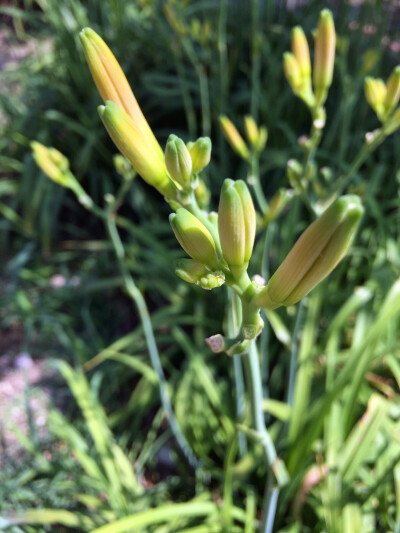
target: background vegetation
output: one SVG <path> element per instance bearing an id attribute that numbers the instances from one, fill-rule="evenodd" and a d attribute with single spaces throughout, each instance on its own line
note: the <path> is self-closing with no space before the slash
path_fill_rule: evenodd
<path id="1" fill-rule="evenodd" d="M 338 39 L 334 81 L 327 104 L 327 126 L 316 159 L 320 184 L 329 190 L 350 168 L 368 133 L 380 125 L 362 94 L 365 75 L 387 78 L 398 61 L 400 17 L 392 2 L 309 2 L 297 6 L 292 2 L 198 1 L 24 0 L 0 8 L 7 49 L 23 44 L 33 48 L 21 61 L 5 64 L 0 75 L 0 121 L 4 132 L 0 140 L 0 224 L 1 282 L 0 333 L 5 341 L 15 330 L 21 335 L 14 355 L 22 351 L 51 360 L 61 378 L 53 389 L 56 406 L 51 407 L 45 436 L 40 436 L 32 418 L 27 437 L 15 430 L 24 453 L 3 448 L 0 481 L 0 526 L 13 532 L 72 531 L 117 531 L 111 522 L 131 516 L 120 531 L 176 532 L 256 531 L 266 471 L 261 455 L 250 456 L 235 449 L 237 431 L 232 360 L 224 355 L 212 355 L 203 340 L 220 329 L 225 314 L 223 291 L 207 292 L 179 281 L 171 267 L 180 252 L 167 220 L 168 209 L 157 194 L 139 179 L 135 179 L 120 213 L 133 223 L 123 233 L 129 269 L 149 308 L 176 417 L 201 466 L 194 470 L 178 449 L 161 406 L 157 376 L 150 364 L 142 323 L 125 293 L 103 225 L 87 214 L 68 191 L 51 183 L 34 164 L 28 144 L 34 139 L 58 149 L 70 159 L 75 176 L 101 206 L 122 181 L 112 162 L 115 151 L 95 111 L 100 102 L 77 38 L 81 27 L 90 26 L 105 38 L 124 69 L 142 109 L 162 146 L 171 132 L 189 141 L 206 134 L 213 139 L 212 162 L 205 178 L 215 201 L 224 177 L 244 178 L 249 170 L 224 140 L 217 118 L 224 113 L 243 131 L 243 115 L 250 114 L 269 129 L 268 145 L 261 158 L 262 185 L 268 200 L 281 188 L 289 189 L 286 162 L 303 154 L 298 138 L 310 130 L 308 110 L 292 93 L 283 75 L 282 53 L 290 49 L 291 27 L 301 23 L 309 38 L 322 6 L 333 10 Z M 400 155 L 396 133 L 374 152 L 354 174 L 345 191 L 360 193 L 367 211 L 351 254 L 302 306 L 278 310 L 262 337 L 266 416 L 280 456 L 287 462 L 292 479 L 279 498 L 274 531 L 298 532 L 400 532 L 399 287 L 394 284 L 400 273 L 399 218 Z M 262 237 L 256 250 L 260 273 L 273 272 L 311 218 L 295 194 L 280 217 L 268 230 L 268 262 L 263 255 Z M 290 360 L 297 355 L 300 361 L 298 379 L 302 381 L 301 396 L 290 398 Z"/>

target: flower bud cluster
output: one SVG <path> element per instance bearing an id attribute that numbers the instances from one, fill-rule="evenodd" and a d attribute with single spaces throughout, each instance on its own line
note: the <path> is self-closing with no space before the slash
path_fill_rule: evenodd
<path id="1" fill-rule="evenodd" d="M 318 26 L 316 33 L 314 52 L 314 60 L 313 69 L 311 69 L 310 53 L 308 43 L 304 32 L 300 26 L 294 28 L 292 34 L 292 51 L 285 53 L 283 58 L 285 75 L 294 93 L 302 99 L 310 108 L 319 107 L 323 105 L 326 99 L 328 90 L 332 82 L 335 56 L 336 36 L 332 13 L 325 8 L 320 14 Z"/>
<path id="2" fill-rule="evenodd" d="M 382 79 L 369 77 L 366 78 L 364 88 L 367 101 L 383 124 L 392 116 L 394 110 L 398 104 L 400 99 L 400 65 L 395 67 L 386 84 Z"/>

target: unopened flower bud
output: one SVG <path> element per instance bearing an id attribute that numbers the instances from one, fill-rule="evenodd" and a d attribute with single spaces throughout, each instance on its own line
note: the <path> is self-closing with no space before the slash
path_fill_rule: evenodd
<path id="1" fill-rule="evenodd" d="M 310 79 L 311 73 L 311 65 L 309 48 L 307 40 L 303 30 L 300 26 L 296 26 L 292 32 L 292 52 L 297 61 L 301 74 L 304 79 Z"/>
<path id="2" fill-rule="evenodd" d="M 198 205 L 201 209 L 205 209 L 208 205 L 210 200 L 211 195 L 209 190 L 205 183 L 202 179 L 199 179 L 198 182 L 197 186 L 194 190 L 195 197 Z"/>
<path id="3" fill-rule="evenodd" d="M 177 212 L 170 215 L 169 220 L 175 235 L 179 243 L 189 256 L 196 261 L 204 264 L 215 270 L 218 270 L 218 261 L 215 243 L 208 229 L 192 214 L 184 208 L 179 208 Z"/>
<path id="4" fill-rule="evenodd" d="M 211 152 L 212 146 L 211 139 L 207 137 L 200 137 L 193 143 L 188 143 L 187 145 L 192 161 L 192 172 L 195 174 L 199 173 L 202 170 L 209 164 L 211 156 Z"/>
<path id="5" fill-rule="evenodd" d="M 51 180 L 64 187 L 71 188 L 73 184 L 76 180 L 69 170 L 69 161 L 63 154 L 54 148 L 49 148 L 38 142 L 34 141 L 31 144 L 34 160 L 41 169 Z"/>
<path id="6" fill-rule="evenodd" d="M 267 285 L 254 298 L 252 303 L 268 309 L 274 309 L 282 305 L 288 306 L 296 303 L 306 295 L 332 271 L 348 250 L 364 211 L 358 196 L 348 195 L 338 199 L 313 223 L 305 230 Z"/>
<path id="7" fill-rule="evenodd" d="M 389 113 L 395 108 L 399 101 L 400 97 L 400 64 L 393 71 L 386 85 L 387 89 L 384 105 L 386 112 Z"/>
<path id="8" fill-rule="evenodd" d="M 237 278 L 246 270 L 252 253 L 255 236 L 256 226 L 256 215 L 252 199 L 249 191 L 244 181 L 240 180 L 234 181 L 230 179 L 226 179 L 222 187 L 218 212 L 218 226 L 220 239 L 223 255 L 229 266 L 234 277 Z"/>
<path id="9" fill-rule="evenodd" d="M 174 135 L 170 135 L 167 142 L 165 150 L 165 163 L 168 171 L 172 179 L 181 186 L 185 187 L 190 181 L 192 170 L 192 160 L 189 152 L 183 140 Z"/>
<path id="10" fill-rule="evenodd" d="M 198 280 L 197 284 L 204 289 L 209 290 L 213 290 L 211 289 L 217 288 L 223 285 L 225 281 L 225 276 L 222 271 L 216 271 L 214 272 L 209 272 Z"/>
<path id="11" fill-rule="evenodd" d="M 173 198 L 176 194 L 176 190 L 175 186 L 168 175 L 165 163 L 158 158 L 156 153 L 139 131 L 134 121 L 127 113 L 112 102 L 107 102 L 105 106 L 99 106 L 98 110 L 101 118 L 110 136 L 119 150 L 128 160 L 141 177 L 150 185 L 154 187 L 165 196 Z"/>
<path id="12" fill-rule="evenodd" d="M 183 280 L 189 283 L 195 284 L 198 283 L 201 278 L 207 275 L 207 269 L 205 265 L 196 261 L 192 259 L 185 258 L 183 259 L 179 259 L 174 263 L 175 269 L 175 274 Z"/>
<path id="13" fill-rule="evenodd" d="M 110 100 L 127 113 L 133 120 L 137 129 L 145 140 L 152 148 L 155 155 L 162 161 L 163 155 L 161 148 L 143 114 L 128 82 L 118 62 L 108 46 L 104 41 L 95 31 L 90 28 L 84 28 L 79 35 L 84 51 L 86 59 L 95 83 L 104 103 Z"/>
<path id="14" fill-rule="evenodd" d="M 317 105 L 322 105 L 326 98 L 327 91 L 332 83 L 335 55 L 336 37 L 334 23 L 331 11 L 324 9 L 320 14 L 315 43 L 315 51 L 314 60 L 313 79 Z"/>
<path id="15" fill-rule="evenodd" d="M 284 71 L 288 82 L 295 94 L 297 94 L 303 85 L 303 81 L 301 73 L 300 67 L 297 60 L 293 54 L 289 52 L 285 52 L 283 56 L 284 66 Z"/>
<path id="16" fill-rule="evenodd" d="M 250 154 L 247 146 L 245 142 L 235 126 L 226 116 L 221 116 L 220 121 L 224 134 L 227 140 L 231 146 L 243 159 L 248 160 Z"/>
<path id="17" fill-rule="evenodd" d="M 275 194 L 272 198 L 269 204 L 269 208 L 263 219 L 264 223 L 268 223 L 278 218 L 287 204 L 293 194 L 293 190 L 291 194 L 287 189 L 281 188 Z"/>
<path id="18" fill-rule="evenodd" d="M 245 120 L 245 127 L 247 136 L 250 142 L 253 146 L 256 146 L 258 142 L 259 134 L 258 126 L 252 116 L 246 116 L 244 120 Z"/>
<path id="19" fill-rule="evenodd" d="M 375 112 L 379 115 L 381 115 L 386 98 L 387 94 L 387 89 L 385 84 L 382 79 L 375 79 L 371 77 L 367 77 L 365 80 L 364 88 L 367 101 Z"/>
<path id="20" fill-rule="evenodd" d="M 260 152 L 265 148 L 268 138 L 268 131 L 266 127 L 262 125 L 259 129 L 259 134 L 258 141 L 256 147 L 257 151 Z"/>

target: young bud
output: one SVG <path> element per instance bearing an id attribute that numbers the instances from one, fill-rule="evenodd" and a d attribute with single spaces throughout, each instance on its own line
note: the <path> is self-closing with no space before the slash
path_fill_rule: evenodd
<path id="1" fill-rule="evenodd" d="M 256 146 L 256 150 L 259 152 L 263 152 L 261 151 L 265 148 L 268 138 L 268 131 L 266 127 L 262 125 L 259 129 L 259 135 L 258 142 Z"/>
<path id="2" fill-rule="evenodd" d="M 303 85 L 303 81 L 301 73 L 300 67 L 297 60 L 293 54 L 289 52 L 285 52 L 283 56 L 284 66 L 284 70 L 286 78 L 294 93 L 298 94 L 301 89 Z"/>
<path id="3" fill-rule="evenodd" d="M 272 198 L 269 204 L 269 209 L 265 215 L 263 219 L 263 223 L 268 223 L 278 218 L 287 204 L 292 195 L 287 189 L 280 188 L 275 194 Z"/>
<path id="4" fill-rule="evenodd" d="M 215 270 L 218 269 L 218 261 L 215 243 L 209 231 L 197 218 L 184 208 L 179 208 L 177 212 L 170 215 L 169 220 L 175 235 L 179 243 L 189 256 L 196 261 L 204 264 Z"/>
<path id="5" fill-rule="evenodd" d="M 114 143 L 120 151 L 128 160 L 140 176 L 150 185 L 154 187 L 165 196 L 173 198 L 176 194 L 176 190 L 175 186 L 168 176 L 167 170 L 164 161 L 160 161 L 151 146 L 146 143 L 132 118 L 113 102 L 107 102 L 105 106 L 99 106 L 98 110 L 102 121 Z"/>
<path id="6" fill-rule="evenodd" d="M 303 233 L 278 269 L 272 277 L 267 286 L 258 293 L 253 300 L 254 304 L 270 309 L 274 309 L 282 305 L 286 306 L 295 304 L 307 294 L 331 272 L 347 252 L 364 211 L 358 196 L 348 195 L 338 199 L 312 224 Z"/>
<path id="7" fill-rule="evenodd" d="M 244 118 L 245 124 L 245 128 L 247 136 L 250 142 L 253 146 L 253 147 L 257 146 L 258 141 L 259 137 L 259 132 L 258 127 L 253 117 L 248 115 Z"/>
<path id="8" fill-rule="evenodd" d="M 309 48 L 307 40 L 303 30 L 300 26 L 296 26 L 292 32 L 292 52 L 296 60 L 300 70 L 301 76 L 305 79 L 310 79 L 311 73 L 311 65 Z"/>
<path id="9" fill-rule="evenodd" d="M 104 103 L 111 101 L 115 103 L 131 117 L 143 137 L 152 148 L 158 159 L 163 160 L 163 154 L 161 148 L 143 114 L 128 82 L 117 60 L 105 42 L 95 31 L 90 28 L 84 28 L 79 35 L 83 48 L 86 59 L 96 86 Z"/>
<path id="10" fill-rule="evenodd" d="M 220 121 L 224 134 L 227 140 L 231 146 L 243 159 L 248 160 L 249 156 L 250 156 L 248 148 L 245 142 L 232 122 L 225 116 L 221 116 Z"/>
<path id="11" fill-rule="evenodd" d="M 76 181 L 74 177 L 69 170 L 69 161 L 63 154 L 54 148 L 49 148 L 38 142 L 34 141 L 31 144 L 34 160 L 40 168 L 51 180 L 64 187 L 71 188 L 74 181 Z"/>
<path id="12" fill-rule="evenodd" d="M 187 145 L 192 161 L 192 172 L 195 174 L 199 173 L 202 170 L 209 164 L 211 156 L 211 152 L 212 146 L 211 139 L 207 137 L 199 137 L 195 143 L 188 143 Z"/>
<path id="13" fill-rule="evenodd" d="M 225 281 L 225 276 L 222 271 L 216 271 L 214 272 L 208 272 L 205 276 L 201 277 L 197 283 L 202 288 L 207 290 L 211 290 L 219 287 L 223 285 Z"/>
<path id="14" fill-rule="evenodd" d="M 179 259 L 174 263 L 175 269 L 175 274 L 183 280 L 189 283 L 197 284 L 201 278 L 207 275 L 207 269 L 205 265 L 191 259 L 183 258 L 185 259 Z"/>
<path id="15" fill-rule="evenodd" d="M 184 187 L 190 182 L 192 171 L 192 160 L 189 152 L 185 144 L 181 139 L 174 135 L 170 135 L 167 142 L 165 150 L 165 164 L 170 175 L 175 182 Z"/>
<path id="16" fill-rule="evenodd" d="M 386 96 L 384 104 L 385 110 L 388 114 L 395 108 L 399 101 L 400 97 L 400 64 L 393 71 L 388 81 L 386 86 L 387 90 Z"/>
<path id="17" fill-rule="evenodd" d="M 247 268 L 252 252 L 255 237 L 256 225 L 256 216 L 254 207 L 251 196 L 245 182 L 241 180 L 235 181 L 226 178 L 222 187 L 218 212 L 218 226 L 220 239 L 223 255 L 229 266 L 234 277 L 238 278 Z"/>
<path id="18" fill-rule="evenodd" d="M 382 113 L 385 100 L 387 96 L 387 91 L 386 86 L 382 79 L 375 79 L 371 77 L 367 77 L 365 80 L 364 88 L 367 101 L 375 112 L 379 115 Z"/>
<path id="19" fill-rule="evenodd" d="M 326 98 L 327 91 L 332 83 L 335 55 L 336 37 L 334 23 L 331 11 L 324 9 L 320 14 L 315 43 L 315 51 L 314 60 L 313 79 L 317 105 L 322 105 Z"/>
<path id="20" fill-rule="evenodd" d="M 211 194 L 205 183 L 202 179 L 198 179 L 198 183 L 196 188 L 194 190 L 195 197 L 198 205 L 201 209 L 205 209 L 209 204 Z"/>

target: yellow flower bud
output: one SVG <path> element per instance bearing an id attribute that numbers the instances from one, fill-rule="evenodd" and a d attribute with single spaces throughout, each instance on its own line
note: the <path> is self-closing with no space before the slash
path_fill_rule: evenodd
<path id="1" fill-rule="evenodd" d="M 385 110 L 388 114 L 395 108 L 399 101 L 400 97 L 400 64 L 393 71 L 386 85 L 387 89 L 386 96 L 384 104 Z"/>
<path id="2" fill-rule="evenodd" d="M 250 156 L 248 148 L 245 142 L 235 126 L 226 116 L 220 116 L 220 122 L 225 136 L 227 140 L 231 146 L 243 159 L 248 160 L 249 156 Z"/>
<path id="3" fill-rule="evenodd" d="M 165 161 L 167 169 L 172 179 L 180 185 L 184 187 L 190 184 L 190 180 L 192 173 L 192 161 L 191 156 L 184 142 L 175 135 L 170 135 L 167 142 L 165 152 Z"/>
<path id="4" fill-rule="evenodd" d="M 110 136 L 119 150 L 128 160 L 141 177 L 150 185 L 154 187 L 162 194 L 169 198 L 173 198 L 176 194 L 176 190 L 175 186 L 169 177 L 167 171 L 164 161 L 160 161 L 151 146 L 147 144 L 136 124 L 130 116 L 113 102 L 107 102 L 105 106 L 99 106 L 98 110 L 101 118 Z"/>
<path id="5" fill-rule="evenodd" d="M 303 81 L 301 73 L 300 67 L 297 60 L 293 54 L 289 52 L 285 52 L 283 56 L 284 66 L 284 71 L 288 82 L 292 89 L 295 94 L 298 94 L 303 85 Z"/>
<path id="6" fill-rule="evenodd" d="M 335 55 L 336 37 L 334 23 L 331 11 L 324 9 L 320 14 L 315 43 L 315 51 L 314 60 L 313 79 L 317 105 L 322 105 L 326 99 L 327 91 L 332 83 Z"/>
<path id="7" fill-rule="evenodd" d="M 226 178 L 222 187 L 218 212 L 218 226 L 221 245 L 224 258 L 227 262 L 232 273 L 235 278 L 239 278 L 242 273 L 246 270 L 252 253 L 255 236 L 256 226 L 256 216 L 254 207 L 250 193 L 244 181 L 241 180 L 235 181 Z"/>
<path id="8" fill-rule="evenodd" d="M 211 156 L 211 152 L 212 146 L 211 139 L 207 137 L 200 137 L 193 143 L 188 143 L 187 145 L 192 161 L 192 172 L 195 174 L 199 173 L 202 170 L 209 164 Z"/>
<path id="9" fill-rule="evenodd" d="M 192 214 L 184 208 L 179 208 L 177 212 L 170 215 L 169 220 L 175 235 L 179 243 L 189 256 L 196 261 L 204 264 L 215 270 L 218 269 L 218 260 L 215 243 L 208 229 Z"/>
<path id="10" fill-rule="evenodd" d="M 382 79 L 375 79 L 371 77 L 366 77 L 364 86 L 365 92 L 365 96 L 367 100 L 370 105 L 379 116 L 382 113 L 387 91 L 386 86 Z"/>
<path id="11" fill-rule="evenodd" d="M 34 160 L 43 172 L 54 182 L 64 187 L 71 188 L 76 180 L 69 170 L 69 161 L 63 154 L 54 148 L 49 148 L 38 142 L 34 141 L 31 144 Z"/>
<path id="12" fill-rule="evenodd" d="M 274 309 L 282 305 L 288 306 L 298 302 L 330 273 L 344 256 L 350 245 L 364 211 L 358 196 L 348 195 L 338 199 L 313 223 L 305 230 L 267 285 L 253 299 L 254 304 L 270 309 Z"/>
<path id="13" fill-rule="evenodd" d="M 246 116 L 244 120 L 245 120 L 245 127 L 247 136 L 250 142 L 253 146 L 256 146 L 258 142 L 259 136 L 259 132 L 258 127 L 255 121 L 252 116 Z"/>
<path id="14" fill-rule="evenodd" d="M 300 70 L 301 76 L 305 79 L 310 79 L 311 73 L 311 65 L 309 48 L 307 40 L 303 30 L 300 26 L 296 26 L 292 32 L 292 52 L 296 60 Z"/>

